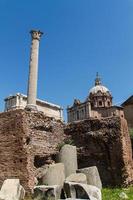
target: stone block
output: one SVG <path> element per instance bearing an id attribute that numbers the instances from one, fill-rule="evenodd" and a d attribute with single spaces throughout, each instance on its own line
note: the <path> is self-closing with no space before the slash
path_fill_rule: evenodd
<path id="1" fill-rule="evenodd" d="M 45 174 L 42 179 L 43 179 L 43 184 L 50 185 L 48 186 L 53 185 L 59 185 L 63 186 L 65 178 L 65 175 L 64 164 L 60 163 L 56 163 L 58 164 L 53 164 L 49 165 L 48 169 L 47 167 L 47 172 Z"/>
<path id="2" fill-rule="evenodd" d="M 75 173 L 76 173 L 77 167 L 77 153 L 76 146 L 72 146 L 72 145 L 67 144 L 63 146 L 60 151 L 59 156 L 59 162 L 63 163 L 65 168 L 65 176 L 67 177 L 72 174 Z"/>
<path id="3" fill-rule="evenodd" d="M 130 199 L 129 198 L 125 192 L 121 192 L 119 195 L 120 199 L 124 199 L 122 200 L 126 199 Z"/>
<path id="4" fill-rule="evenodd" d="M 79 174 L 73 173 L 75 174 L 71 174 L 68 178 L 67 176 L 66 181 L 70 182 L 74 182 L 79 183 L 87 184 L 87 180 L 86 175 L 82 173 L 77 173 Z"/>
<path id="5" fill-rule="evenodd" d="M 94 186 L 85 184 L 77 183 L 73 182 L 69 182 L 65 181 L 64 186 L 64 190 L 66 194 L 67 198 L 80 199 L 88 199 L 93 200 L 91 199 L 95 200 L 93 199 L 98 200 L 102 200 L 101 190 L 98 188 Z"/>
<path id="6" fill-rule="evenodd" d="M 20 183 L 19 179 L 6 179 L 3 184 L 0 192 L 0 200 L 20 200 L 24 199 L 25 195 L 25 191 L 23 187 L 20 184 Z"/>
<path id="7" fill-rule="evenodd" d="M 49 186 L 43 185 L 39 185 L 41 186 L 35 186 L 34 189 L 33 199 L 36 200 L 43 200 L 45 199 L 56 200 L 60 199 L 61 193 L 61 191 L 62 187 L 58 185 Z"/>
<path id="8" fill-rule="evenodd" d="M 100 189 L 102 188 L 102 184 L 98 170 L 96 166 L 91 166 L 93 167 L 89 167 L 80 169 L 77 170 L 77 173 L 82 173 L 86 175 L 87 179 L 87 184 L 96 186 L 97 187 Z"/>

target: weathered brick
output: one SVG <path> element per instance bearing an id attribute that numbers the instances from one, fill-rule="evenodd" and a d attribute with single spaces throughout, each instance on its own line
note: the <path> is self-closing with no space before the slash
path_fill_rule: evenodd
<path id="1" fill-rule="evenodd" d="M 7 112 L 0 114 L 0 186 L 6 178 L 15 178 L 15 177 L 19 178 L 24 188 L 28 191 L 33 188 L 34 184 L 34 177 L 37 176 L 37 172 L 38 168 L 46 164 L 50 164 L 50 163 L 54 162 L 54 158 L 58 150 L 57 146 L 64 138 L 63 131 L 64 125 L 61 121 L 57 121 L 52 118 L 47 117 L 40 113 L 34 113 L 23 110 L 17 110 L 13 111 Z"/>
<path id="2" fill-rule="evenodd" d="M 90 119 L 68 124 L 65 129 L 65 134 L 70 137 L 71 137 L 75 144 L 78 148 L 78 164 L 79 168 L 82 168 L 92 166 L 97 166 L 100 174 L 103 185 L 121 186 L 123 185 L 125 186 L 133 183 L 133 167 L 132 154 L 131 143 L 130 139 L 126 120 L 124 118 L 114 117 L 109 118 L 105 118 L 100 120 L 98 119 Z"/>

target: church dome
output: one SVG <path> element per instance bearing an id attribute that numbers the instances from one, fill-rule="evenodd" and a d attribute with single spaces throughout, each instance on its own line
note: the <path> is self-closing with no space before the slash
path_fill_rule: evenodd
<path id="1" fill-rule="evenodd" d="M 98 85 L 94 86 L 94 87 L 90 89 L 89 94 L 95 94 L 99 92 L 100 91 L 102 93 L 110 93 L 109 89 L 102 85 Z"/>
<path id="2" fill-rule="evenodd" d="M 95 86 L 90 89 L 89 94 L 89 95 L 93 95 L 98 93 L 101 92 L 103 94 L 107 94 L 105 93 L 109 94 L 110 94 L 110 93 L 109 89 L 101 84 L 101 80 L 98 74 L 98 72 L 95 80 Z"/>
<path id="3" fill-rule="evenodd" d="M 89 92 L 89 97 L 88 95 L 87 100 L 89 100 L 91 104 L 91 108 L 93 109 L 94 108 L 100 108 L 111 107 L 112 105 L 112 96 L 108 88 L 102 85 L 101 80 L 98 74 L 98 72 L 95 80 L 95 86 L 91 88 Z"/>

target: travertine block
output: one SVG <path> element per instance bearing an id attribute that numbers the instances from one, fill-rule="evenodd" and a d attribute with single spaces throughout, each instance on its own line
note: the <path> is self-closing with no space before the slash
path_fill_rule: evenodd
<path id="1" fill-rule="evenodd" d="M 66 178 L 66 181 L 70 182 L 74 182 L 79 183 L 87 184 L 87 179 L 85 174 L 83 173 L 76 173 L 78 174 L 75 173 L 73 174 L 72 174 Z"/>
<path id="2" fill-rule="evenodd" d="M 65 176 L 67 177 L 72 174 L 75 173 L 76 173 L 77 167 L 77 153 L 76 146 L 72 146 L 72 145 L 67 144 L 63 146 L 60 151 L 59 156 L 59 162 L 63 163 L 65 168 Z"/>
<path id="3" fill-rule="evenodd" d="M 20 183 L 19 179 L 6 179 L 3 184 L 0 192 L 0 200 L 23 200 L 25 196 L 25 192 L 24 188 L 20 185 Z"/>
<path id="4" fill-rule="evenodd" d="M 64 181 L 65 179 L 65 175 L 64 164 L 60 163 L 55 164 L 49 165 L 49 166 L 46 173 L 43 178 L 43 184 L 50 185 L 48 186 L 53 185 L 59 185 L 63 186 Z"/>
<path id="5" fill-rule="evenodd" d="M 78 173 L 82 173 L 86 175 L 87 179 L 87 184 L 96 186 L 97 187 L 101 189 L 102 188 L 102 184 L 98 170 L 96 166 L 92 166 L 94 167 L 90 167 L 79 169 L 77 171 Z"/>
<path id="6" fill-rule="evenodd" d="M 61 186 L 57 185 L 50 186 L 40 185 L 41 186 L 37 186 L 34 188 L 34 192 L 33 199 L 36 200 L 43 200 L 45 199 L 56 200 L 60 199 L 61 193 Z"/>
<path id="7" fill-rule="evenodd" d="M 93 199 L 98 200 L 102 200 L 101 190 L 98 188 L 94 186 L 85 184 L 78 183 L 72 182 L 68 182 L 66 181 L 64 185 L 64 189 L 67 196 L 67 198 L 78 199 L 88 199 L 93 200 L 91 199 L 95 200 Z"/>

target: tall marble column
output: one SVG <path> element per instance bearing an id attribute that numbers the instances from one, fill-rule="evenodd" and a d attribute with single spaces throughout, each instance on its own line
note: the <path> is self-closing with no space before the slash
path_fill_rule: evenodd
<path id="1" fill-rule="evenodd" d="M 30 56 L 29 77 L 28 86 L 27 99 L 28 97 L 27 102 L 27 106 L 26 108 L 34 110 L 37 110 L 36 101 L 37 93 L 37 89 L 38 73 L 38 59 L 39 49 L 39 45 L 40 39 L 43 33 L 39 31 L 35 30 L 33 30 L 29 33 L 31 33 L 32 42 L 31 43 L 31 51 Z"/>

